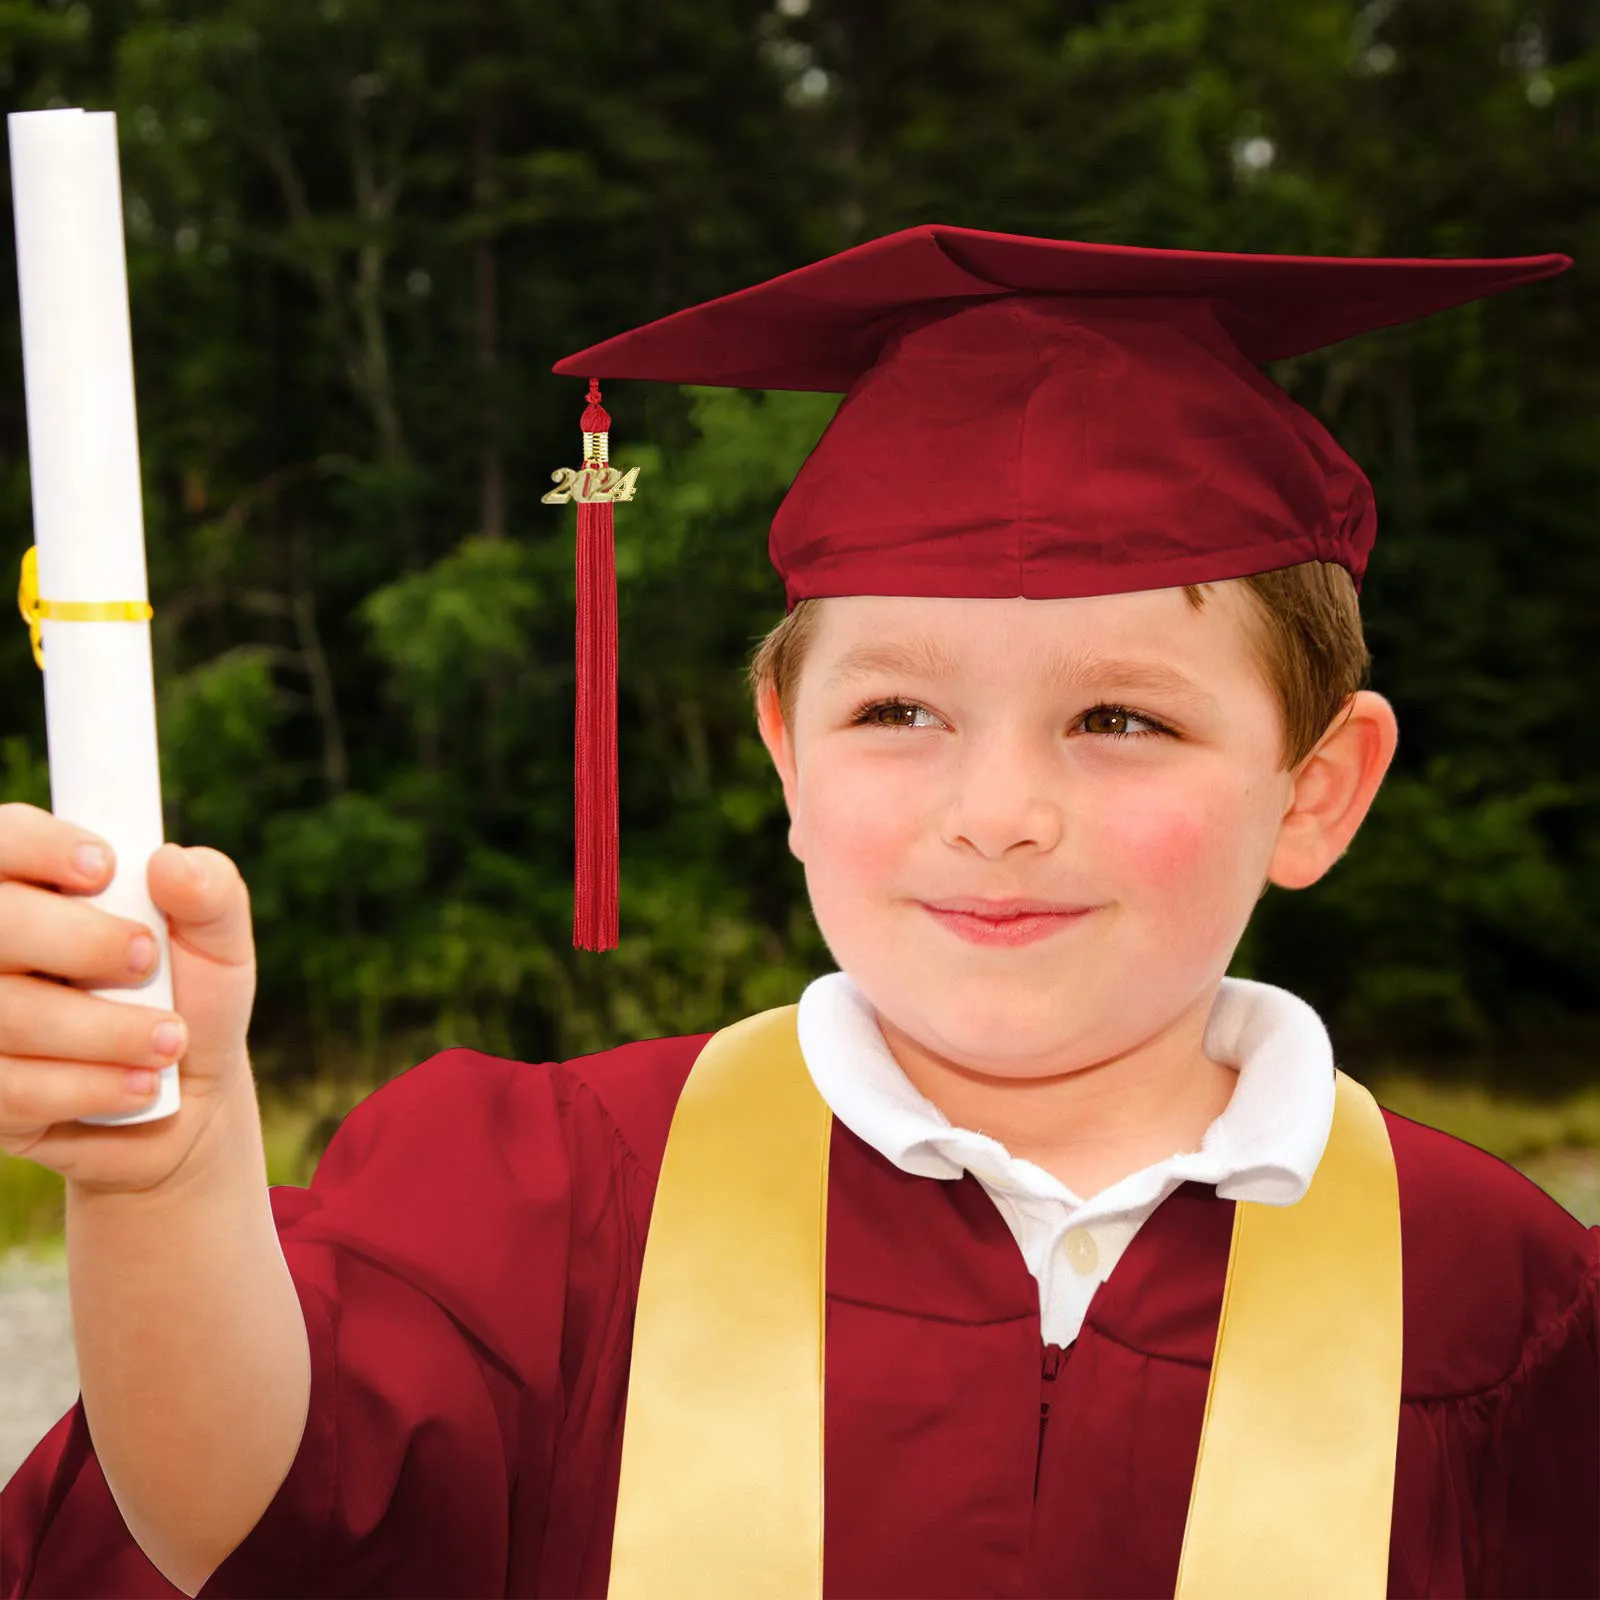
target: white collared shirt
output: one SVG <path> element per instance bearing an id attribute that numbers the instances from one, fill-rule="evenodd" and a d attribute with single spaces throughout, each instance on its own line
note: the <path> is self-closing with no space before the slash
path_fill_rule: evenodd
<path id="1" fill-rule="evenodd" d="M 915 1089 L 889 1050 L 871 1004 L 845 972 L 835 972 L 812 981 L 800 997 L 797 1022 L 800 1048 L 815 1085 L 839 1121 L 904 1172 L 950 1180 L 970 1171 L 994 1199 L 1039 1286 L 1043 1340 L 1064 1346 L 1076 1339 L 1094 1288 L 1110 1274 L 1138 1229 L 1165 1197 L 1187 1180 L 1215 1186 L 1219 1197 L 1288 1206 L 1303 1196 L 1329 1137 L 1336 1094 L 1331 1042 L 1316 1011 L 1298 997 L 1273 985 L 1224 977 L 1206 1025 L 1202 1048 L 1209 1058 L 1239 1068 L 1229 1104 L 1208 1126 L 1198 1150 L 1179 1153 L 1134 1172 L 1083 1201 L 1047 1172 L 982 1133 L 954 1126 Z"/>

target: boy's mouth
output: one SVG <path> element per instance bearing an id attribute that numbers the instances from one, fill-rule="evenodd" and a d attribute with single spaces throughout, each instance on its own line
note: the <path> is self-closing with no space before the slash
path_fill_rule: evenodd
<path id="1" fill-rule="evenodd" d="M 996 920 L 1025 915 L 1074 914 L 1094 908 L 1088 906 L 1033 898 L 989 899 L 977 897 L 953 897 L 931 902 L 920 902 L 932 910 L 968 914 Z"/>
<path id="2" fill-rule="evenodd" d="M 957 898 L 931 902 L 917 902 L 937 921 L 954 933 L 971 943 L 1012 946 L 1028 944 L 1077 922 L 1095 908 L 1033 899 L 987 900 L 976 898 Z"/>

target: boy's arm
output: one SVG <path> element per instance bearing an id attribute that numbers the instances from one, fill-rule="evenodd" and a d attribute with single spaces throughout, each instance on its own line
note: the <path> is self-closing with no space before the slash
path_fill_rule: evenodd
<path id="1" fill-rule="evenodd" d="M 254 1082 L 247 1068 L 230 1075 L 227 1101 L 169 1187 L 133 1194 L 93 1192 L 68 1184 L 66 1202 L 69 1284 L 83 1406 L 97 1459 L 129 1531 L 152 1563 L 176 1586 L 191 1596 L 258 1522 L 290 1471 L 305 1427 L 311 1387 L 309 1344 L 301 1306 L 274 1227 Z"/>
<path id="2" fill-rule="evenodd" d="M 564 1391 L 562 1364 L 572 1206 L 564 1115 L 549 1071 L 454 1050 L 401 1074 L 353 1109 L 333 1136 L 310 1187 L 266 1187 L 253 1106 L 230 1106 L 215 1119 L 229 1129 L 203 1159 L 224 1164 L 225 1183 L 211 1215 L 192 1216 L 179 1189 L 113 1208 L 95 1194 L 71 1200 L 69 1253 L 83 1237 L 89 1274 L 72 1285 L 78 1315 L 104 1342 L 79 1354 L 83 1395 L 0 1491 L 0 1597 L 70 1594 L 244 1600 L 265 1595 L 505 1593 L 515 1473 L 519 1517 L 537 1529 Z M 583 1203 L 599 1217 L 586 1260 L 600 1269 L 630 1257 L 616 1229 L 643 1227 L 610 1204 L 608 1129 L 584 1125 L 582 1158 L 597 1177 Z M 598 1270 L 580 1293 L 585 1315 L 624 1328 L 630 1275 Z M 192 1254 L 170 1262 L 152 1232 L 219 1257 L 220 1284 Z M 145 1505 L 159 1472 L 182 1513 L 175 1526 Z M 277 1315 L 295 1336 L 292 1384 L 267 1323 Z M 520 1552 L 520 1583 L 537 1588 L 542 1545 Z M 171 1275 L 165 1296 L 131 1278 Z M 216 1183 L 195 1160 L 195 1196 Z M 233 1361 L 215 1359 L 224 1335 L 236 1341 Z"/>

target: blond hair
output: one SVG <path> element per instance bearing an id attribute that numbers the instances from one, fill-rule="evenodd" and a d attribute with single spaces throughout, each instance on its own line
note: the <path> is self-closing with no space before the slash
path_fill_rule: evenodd
<path id="1" fill-rule="evenodd" d="M 1293 770 L 1317 744 L 1352 697 L 1369 680 L 1370 656 L 1365 643 L 1355 586 L 1349 572 L 1337 564 L 1314 561 L 1237 579 L 1251 599 L 1252 631 L 1259 666 L 1278 703 L 1283 725 L 1283 770 Z M 747 671 L 750 688 L 758 697 L 769 684 L 775 691 L 784 721 L 792 727 L 800 673 L 815 632 L 818 601 L 802 600 L 757 646 Z M 1196 610 L 1203 609 L 1211 584 L 1183 586 L 1186 599 Z"/>

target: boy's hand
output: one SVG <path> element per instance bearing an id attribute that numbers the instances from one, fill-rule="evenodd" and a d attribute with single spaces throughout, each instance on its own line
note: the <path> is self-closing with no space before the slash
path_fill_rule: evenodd
<path id="1" fill-rule="evenodd" d="M 149 1192 L 171 1184 L 230 1094 L 254 1094 L 245 1044 L 255 988 L 255 960 L 248 891 L 233 861 L 216 850 L 163 845 L 149 860 L 146 877 L 152 902 L 169 920 L 174 1011 L 98 998 L 84 990 L 128 986 L 154 970 L 155 951 L 143 924 L 104 911 L 76 897 L 102 890 L 113 875 L 109 848 L 84 829 L 31 805 L 0 804 L 0 1151 L 36 1162 L 90 1192 Z M 78 1124 L 76 1117 L 125 1113 L 149 1104 L 155 1089 L 130 1090 L 127 1069 L 163 1067 L 180 1057 L 181 1108 L 175 1115 L 148 1123 L 101 1127 Z M 99 844 L 105 852 L 103 865 L 85 872 L 75 858 L 79 846 Z M 181 1038 L 168 1050 L 154 1036 L 162 1022 L 178 1022 Z M 129 953 L 143 935 L 145 964 L 136 970 Z"/>

